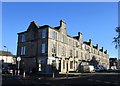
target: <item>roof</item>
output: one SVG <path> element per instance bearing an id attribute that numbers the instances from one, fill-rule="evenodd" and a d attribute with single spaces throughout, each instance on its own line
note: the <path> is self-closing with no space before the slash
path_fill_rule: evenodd
<path id="1" fill-rule="evenodd" d="M 0 51 L 0 56 L 14 56 L 11 52 L 7 51 L 9 52 L 5 51 Z"/>
<path id="2" fill-rule="evenodd" d="M 90 47 L 90 42 L 83 41 L 85 42 L 82 43 L 89 45 Z"/>
<path id="3" fill-rule="evenodd" d="M 79 40 L 79 36 L 73 36 L 73 38 L 77 39 L 78 40 Z"/>
<path id="4" fill-rule="evenodd" d="M 51 27 L 48 25 L 42 25 L 44 26 L 39 26 L 38 30 L 39 29 L 47 27 Z"/>
<path id="5" fill-rule="evenodd" d="M 93 45 L 93 48 L 98 49 L 96 48 L 98 47 Z"/>
<path id="6" fill-rule="evenodd" d="M 54 27 L 57 31 L 58 30 L 60 29 L 60 26 Z"/>

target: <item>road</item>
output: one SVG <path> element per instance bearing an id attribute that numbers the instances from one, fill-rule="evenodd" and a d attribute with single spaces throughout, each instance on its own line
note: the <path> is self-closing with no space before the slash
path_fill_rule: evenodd
<path id="1" fill-rule="evenodd" d="M 95 86 L 95 85 L 100 86 L 104 86 L 102 85 L 106 86 L 108 85 L 119 86 L 120 84 L 120 73 L 84 73 L 80 74 L 78 76 L 68 77 L 68 79 L 65 77 L 53 78 L 55 79 L 51 78 L 44 78 L 36 76 L 34 77 L 28 77 L 24 78 L 21 76 L 22 77 L 14 76 L 14 77 L 10 75 L 3 75 L 2 82 L 3 82 L 2 85 L 3 86 L 13 85 L 18 86 L 18 85 L 21 86 L 26 85 L 37 86 L 41 85 L 40 86 L 48 85 L 46 86 L 69 86 L 80 85 Z"/>

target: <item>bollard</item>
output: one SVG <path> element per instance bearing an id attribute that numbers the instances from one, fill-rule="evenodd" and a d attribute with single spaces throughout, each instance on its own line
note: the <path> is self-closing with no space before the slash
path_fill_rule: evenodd
<path id="1" fill-rule="evenodd" d="M 66 77 L 68 80 L 68 72 L 66 72 Z"/>
<path id="2" fill-rule="evenodd" d="M 11 70 L 11 73 L 13 77 L 13 70 Z"/>
<path id="3" fill-rule="evenodd" d="M 18 77 L 20 74 L 20 70 L 18 70 Z"/>
<path id="4" fill-rule="evenodd" d="M 54 77 L 54 71 L 53 73 L 53 79 Z"/>
<path id="5" fill-rule="evenodd" d="M 15 72 L 15 76 L 17 72 L 17 71 L 16 69 Z"/>
<path id="6" fill-rule="evenodd" d="M 25 79 L 25 72 L 24 70 L 23 76 Z"/>

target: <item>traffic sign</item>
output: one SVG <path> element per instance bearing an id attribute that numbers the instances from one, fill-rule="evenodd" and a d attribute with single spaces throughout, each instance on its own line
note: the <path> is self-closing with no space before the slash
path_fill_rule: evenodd
<path id="1" fill-rule="evenodd" d="M 17 61 L 21 61 L 21 57 L 17 57 Z"/>

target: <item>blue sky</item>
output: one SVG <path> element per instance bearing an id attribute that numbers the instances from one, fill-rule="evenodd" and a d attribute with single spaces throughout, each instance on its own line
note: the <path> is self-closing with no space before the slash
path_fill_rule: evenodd
<path id="1" fill-rule="evenodd" d="M 25 31 L 28 27 L 31 21 L 35 20 L 37 24 L 41 26 L 47 24 L 53 27 L 58 26 L 61 19 L 64 19 L 66 22 L 67 26 L 67 30 L 68 34 L 72 36 L 77 35 L 78 32 L 82 32 L 83 34 L 83 40 L 87 41 L 90 39 L 92 39 L 94 45 L 99 44 L 100 47 L 104 47 L 105 51 L 107 49 L 110 56 L 113 57 L 117 57 L 118 53 L 116 49 L 115 50 L 114 45 L 112 42 L 114 36 L 116 36 L 115 28 L 118 26 L 118 9 L 117 2 L 83 2 L 69 3 L 71 2 L 63 3 L 58 3 L 48 2 L 50 3 L 44 2 L 46 3 L 40 2 L 33 3 L 27 2 L 23 2 L 16 3 L 18 2 L 12 3 L 5 2 L 3 3 L 2 4 L 2 44 L 7 46 L 9 50 L 10 51 L 14 54 L 16 54 L 17 50 L 17 33 Z M 2 47 L 4 51 L 6 48 Z"/>

